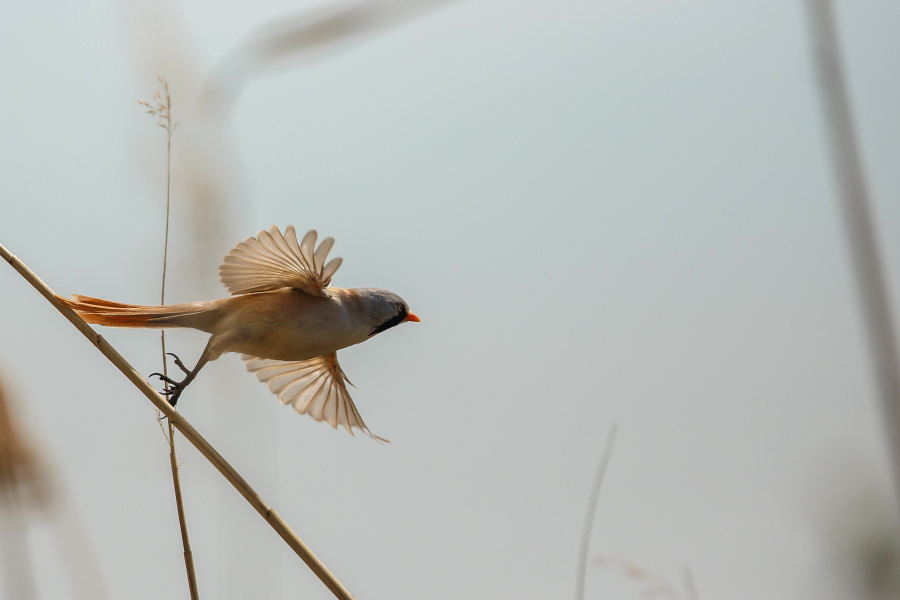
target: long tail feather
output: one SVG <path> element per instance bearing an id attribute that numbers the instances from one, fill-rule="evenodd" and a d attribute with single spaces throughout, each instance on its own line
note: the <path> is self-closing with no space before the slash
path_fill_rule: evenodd
<path id="1" fill-rule="evenodd" d="M 189 327 L 207 331 L 217 322 L 217 314 L 210 302 L 198 302 L 160 306 L 148 306 L 120 303 L 82 295 L 73 295 L 71 299 L 57 296 L 58 299 L 82 317 L 88 323 L 114 327 L 143 328 L 164 328 Z"/>

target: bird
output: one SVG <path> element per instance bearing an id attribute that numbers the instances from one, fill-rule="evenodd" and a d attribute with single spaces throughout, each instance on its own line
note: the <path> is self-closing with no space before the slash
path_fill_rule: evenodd
<path id="1" fill-rule="evenodd" d="M 170 384 L 165 392 L 172 407 L 205 364 L 229 352 L 240 353 L 248 369 L 286 404 L 318 421 L 326 421 L 334 428 L 342 427 L 352 434 L 355 428 L 380 441 L 387 441 L 370 432 L 352 401 L 346 385 L 350 382 L 337 360 L 337 351 L 363 342 L 404 322 L 421 322 L 399 295 L 385 289 L 330 287 L 331 279 L 343 261 L 339 257 L 325 263 L 335 239 L 325 237 L 316 248 L 317 232 L 310 229 L 298 243 L 294 226 L 287 226 L 283 235 L 276 225 L 236 244 L 226 255 L 219 269 L 220 280 L 231 295 L 222 299 L 158 306 L 127 304 L 81 295 L 57 298 L 90 324 L 130 328 L 191 328 L 212 334 L 195 367 L 189 370 L 175 354 L 174 362 L 184 373 L 184 379 L 176 381 L 158 373 L 151 374 Z"/>

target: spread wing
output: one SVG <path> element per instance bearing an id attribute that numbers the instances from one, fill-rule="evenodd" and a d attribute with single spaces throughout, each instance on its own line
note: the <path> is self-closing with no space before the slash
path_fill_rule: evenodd
<path id="1" fill-rule="evenodd" d="M 281 403 L 292 405 L 299 414 L 307 414 L 318 421 L 326 421 L 334 428 L 342 426 L 353 435 L 352 427 L 356 427 L 374 439 L 384 442 L 388 441 L 371 433 L 359 414 L 347 390 L 345 383 L 350 383 L 337 360 L 336 353 L 330 353 L 310 360 L 290 362 L 258 358 L 247 355 L 242 355 L 248 370 L 256 374 L 257 378 L 266 384 L 270 391 L 276 394 Z"/>
<path id="2" fill-rule="evenodd" d="M 336 258 L 325 264 L 326 258 L 334 243 L 334 238 L 326 238 L 315 248 L 317 234 L 315 230 L 308 231 L 299 244 L 293 226 L 288 226 L 283 236 L 274 224 L 268 231 L 260 231 L 255 238 L 250 237 L 239 243 L 226 255 L 219 269 L 221 283 L 234 295 L 273 290 L 286 287 L 299 289 L 313 295 L 325 295 L 323 290 L 328 286 L 333 275 L 342 262 L 342 258 Z"/>

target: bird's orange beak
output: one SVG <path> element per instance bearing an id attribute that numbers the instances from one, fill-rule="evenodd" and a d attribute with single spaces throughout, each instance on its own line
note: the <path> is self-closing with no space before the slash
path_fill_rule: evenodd
<path id="1" fill-rule="evenodd" d="M 410 312 L 404 320 L 405 321 L 416 322 L 420 322 L 420 318 L 416 315 L 414 313 Z"/>

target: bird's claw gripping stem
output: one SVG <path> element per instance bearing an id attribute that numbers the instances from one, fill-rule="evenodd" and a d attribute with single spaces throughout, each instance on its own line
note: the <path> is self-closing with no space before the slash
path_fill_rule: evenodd
<path id="1" fill-rule="evenodd" d="M 165 389 L 160 393 L 166 396 L 170 405 L 174 407 L 182 392 L 189 382 L 188 378 L 180 382 L 172 379 L 160 373 L 152 373 L 149 377 L 157 377 L 162 381 L 172 386 Z"/>
<path id="2" fill-rule="evenodd" d="M 162 381 L 168 385 L 161 393 L 166 396 L 170 405 L 174 407 L 183 390 L 193 379 L 196 373 L 188 369 L 177 355 L 173 353 L 165 353 L 172 357 L 174 364 L 187 376 L 181 382 L 177 381 L 161 373 L 152 373 L 149 377 L 157 377 Z"/>

